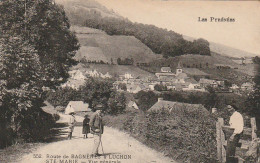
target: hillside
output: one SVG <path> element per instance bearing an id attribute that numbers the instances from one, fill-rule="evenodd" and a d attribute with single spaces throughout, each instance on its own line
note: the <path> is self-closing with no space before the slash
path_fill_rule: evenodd
<path id="1" fill-rule="evenodd" d="M 160 59 L 160 55 L 156 55 L 145 45 L 139 41 L 139 40 L 132 36 L 109 36 L 104 32 L 100 30 L 84 27 L 73 26 L 71 29 L 76 32 L 77 37 L 81 46 L 79 50 L 76 55 L 76 59 L 79 60 L 84 58 L 92 61 L 96 60 L 100 60 L 111 63 L 111 57 L 113 60 L 113 64 L 117 64 L 116 60 L 119 58 L 133 58 L 135 63 L 138 62 L 148 62 L 153 60 L 159 57 Z"/>
<path id="2" fill-rule="evenodd" d="M 98 12 L 100 13 L 102 17 L 111 17 L 119 19 L 123 19 L 123 17 L 122 17 L 111 10 L 109 10 L 105 7 L 100 4 L 94 0 L 56 0 L 56 3 L 63 5 L 66 13 L 70 21 L 73 25 L 84 25 L 84 21 L 87 15 L 91 12 L 93 13 Z"/>

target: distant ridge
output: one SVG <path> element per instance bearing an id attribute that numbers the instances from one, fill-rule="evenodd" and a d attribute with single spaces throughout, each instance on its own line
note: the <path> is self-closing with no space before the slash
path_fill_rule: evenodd
<path id="1" fill-rule="evenodd" d="M 210 42 L 210 49 L 211 51 L 219 54 L 224 56 L 231 57 L 232 59 L 244 57 L 254 57 L 258 55 L 253 53 L 252 53 L 241 50 L 224 45 L 218 43 Z M 188 36 L 183 35 L 183 37 L 185 40 L 192 41 L 196 39 L 197 38 L 195 38 Z"/>

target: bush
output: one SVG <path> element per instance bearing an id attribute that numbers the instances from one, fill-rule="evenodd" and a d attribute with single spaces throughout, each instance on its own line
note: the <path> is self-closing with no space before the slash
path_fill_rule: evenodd
<path id="1" fill-rule="evenodd" d="M 15 121 L 17 122 L 18 130 L 17 131 L 17 136 L 27 142 L 31 142 L 42 141 L 46 140 L 51 134 L 51 128 L 53 128 L 55 124 L 55 117 L 52 116 L 52 115 L 45 112 L 40 109 L 36 109 L 38 110 L 23 110 L 20 114 Z"/>
<path id="2" fill-rule="evenodd" d="M 147 113 L 135 111 L 136 112 L 127 112 L 123 114 L 116 116 L 105 116 L 106 125 L 114 127 L 128 132 L 134 137 L 140 141 L 153 148 L 178 161 L 185 162 L 185 161 L 196 162 L 207 162 L 212 163 L 216 162 L 216 152 L 215 123 L 216 123 L 215 118 L 211 116 L 208 112 L 204 110 L 183 108 L 178 108 L 171 112 L 167 112 L 165 109 L 159 112 L 155 112 Z"/>
<path id="3" fill-rule="evenodd" d="M 0 123 L 0 132 L 1 130 L 0 139 L 0 149 L 3 148 L 4 148 L 12 144 L 14 139 L 14 134 L 12 129 L 10 128 L 6 128 L 6 126 L 2 123 Z"/>

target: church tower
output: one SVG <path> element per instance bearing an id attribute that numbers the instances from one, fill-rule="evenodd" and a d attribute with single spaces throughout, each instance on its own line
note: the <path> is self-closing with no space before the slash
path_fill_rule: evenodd
<path id="1" fill-rule="evenodd" d="M 176 75 L 183 73 L 182 67 L 180 62 L 179 62 L 177 67 L 176 70 Z"/>

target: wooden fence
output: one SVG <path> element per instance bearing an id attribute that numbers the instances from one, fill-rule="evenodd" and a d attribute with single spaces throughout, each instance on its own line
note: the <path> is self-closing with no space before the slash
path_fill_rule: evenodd
<path id="1" fill-rule="evenodd" d="M 218 122 L 216 123 L 217 145 L 217 157 L 219 161 L 219 162 L 224 163 L 226 162 L 226 153 L 227 139 L 232 135 L 229 133 L 233 133 L 233 130 L 235 129 L 232 129 L 228 126 L 226 126 L 225 127 L 223 118 L 218 118 Z M 256 131 L 257 130 L 256 126 L 256 122 L 255 118 L 251 118 L 250 120 L 251 124 L 251 128 L 244 127 L 243 135 L 248 136 L 250 136 L 250 140 L 242 140 L 241 138 L 239 145 L 237 146 L 241 149 L 239 150 L 247 151 L 252 141 L 257 138 Z M 239 162 L 241 162 L 240 160 Z"/>

